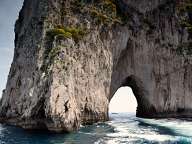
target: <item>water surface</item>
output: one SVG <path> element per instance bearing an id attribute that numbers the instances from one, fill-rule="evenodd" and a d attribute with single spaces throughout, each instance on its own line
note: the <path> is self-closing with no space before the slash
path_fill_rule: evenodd
<path id="1" fill-rule="evenodd" d="M 192 122 L 180 120 L 170 119 L 160 119 L 162 120 L 136 118 L 134 114 L 128 113 L 117 113 L 119 114 L 113 113 L 115 114 L 110 114 L 111 120 L 107 122 L 103 123 L 98 123 L 93 125 L 81 127 L 81 129 L 77 132 L 72 133 L 68 134 L 56 134 L 45 132 L 31 132 L 15 127 L 10 126 L 0 125 L 0 144 L 192 144 Z"/>

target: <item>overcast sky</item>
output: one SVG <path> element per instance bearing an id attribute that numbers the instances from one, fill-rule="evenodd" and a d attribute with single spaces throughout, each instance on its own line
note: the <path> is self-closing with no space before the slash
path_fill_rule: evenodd
<path id="1" fill-rule="evenodd" d="M 0 0 L 0 98 L 2 94 L 2 90 L 5 89 L 6 81 L 7 83 L 7 78 L 12 61 L 13 57 L 14 47 L 14 26 L 15 22 L 18 17 L 18 15 L 23 3 L 23 0 Z M 136 110 L 137 103 L 135 98 L 130 88 L 121 88 L 121 89 L 117 91 L 116 95 L 113 98 L 110 104 L 109 108 L 111 112 L 135 112 Z"/>
<path id="2" fill-rule="evenodd" d="M 136 113 L 137 103 L 136 99 L 133 93 L 131 88 L 129 87 L 122 87 L 120 88 L 119 88 L 115 94 L 110 102 L 109 107 L 109 112 L 132 112 Z"/>
<path id="3" fill-rule="evenodd" d="M 0 95 L 1 97 L 2 91 L 5 87 L 9 70 L 13 58 L 14 44 L 14 25 L 19 13 L 19 9 L 20 10 L 22 6 L 23 0 L 0 0 Z"/>

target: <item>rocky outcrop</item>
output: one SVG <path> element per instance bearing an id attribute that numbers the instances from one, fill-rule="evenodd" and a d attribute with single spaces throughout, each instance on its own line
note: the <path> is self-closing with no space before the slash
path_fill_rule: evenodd
<path id="1" fill-rule="evenodd" d="M 130 86 L 134 93 L 138 103 L 137 116 L 144 117 L 192 117 L 192 81 L 191 41 L 191 24 L 190 1 L 156 0 L 119 0 L 114 2 L 110 0 L 29 0 L 25 0 L 23 7 L 21 11 L 15 27 L 15 53 L 13 62 L 10 71 L 6 88 L 3 93 L 0 105 L 0 121 L 4 123 L 20 126 L 26 129 L 47 129 L 53 131 L 70 131 L 77 130 L 81 124 L 91 124 L 95 122 L 108 120 L 108 105 L 113 95 L 120 86 Z"/>

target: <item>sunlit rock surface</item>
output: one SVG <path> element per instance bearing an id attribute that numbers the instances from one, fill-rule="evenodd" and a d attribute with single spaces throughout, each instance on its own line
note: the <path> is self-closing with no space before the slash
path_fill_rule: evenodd
<path id="1" fill-rule="evenodd" d="M 185 8 L 185 4 L 171 0 L 118 0 L 115 4 L 109 0 L 86 1 L 72 0 L 25 0 L 18 19 L 15 26 L 15 53 L 12 65 L 10 71 L 6 88 L 3 92 L 3 97 L 0 104 L 0 118 L 1 122 L 10 124 L 20 126 L 26 129 L 47 129 L 51 131 L 70 131 L 77 130 L 81 124 L 91 124 L 95 122 L 108 120 L 108 104 L 113 95 L 120 86 L 130 86 L 135 94 L 138 103 L 137 116 L 144 117 L 192 117 L 192 66 L 190 46 L 191 35 L 190 30 L 191 14 Z M 183 18 L 186 23 L 183 25 Z"/>

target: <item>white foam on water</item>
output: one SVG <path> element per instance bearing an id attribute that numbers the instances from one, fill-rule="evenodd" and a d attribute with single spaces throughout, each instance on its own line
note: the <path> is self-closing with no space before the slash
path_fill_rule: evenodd
<path id="1" fill-rule="evenodd" d="M 2 132 L 5 128 L 4 129 L 0 123 L 0 134 L 1 136 Z"/>
<path id="2" fill-rule="evenodd" d="M 172 120 L 163 119 L 159 120 L 149 119 L 139 119 L 142 121 L 146 123 L 155 125 L 171 129 L 172 130 L 178 135 L 190 137 L 192 137 L 192 122 L 187 121 L 177 120 L 172 119 Z"/>
<path id="3" fill-rule="evenodd" d="M 150 134 L 136 134 L 126 133 L 118 132 L 120 133 L 115 133 L 107 134 L 108 137 L 115 138 L 119 138 L 121 139 L 127 137 L 134 139 L 143 139 L 151 141 L 161 141 L 159 142 L 166 141 L 171 141 L 176 140 L 176 137 L 171 136 L 167 135 Z"/>
<path id="4" fill-rule="evenodd" d="M 172 119 L 162 119 L 158 120 L 152 119 L 147 119 L 137 118 L 131 115 L 121 114 L 112 115 L 113 118 L 111 122 L 108 122 L 108 124 L 114 127 L 115 132 L 113 133 L 106 134 L 107 138 L 108 137 L 112 139 L 108 139 L 109 143 L 117 143 L 123 139 L 129 138 L 130 139 L 141 140 L 141 139 L 149 141 L 159 142 L 163 142 L 162 143 L 171 141 L 172 142 L 183 140 L 192 143 L 192 122 L 178 120 Z M 165 127 L 165 134 L 163 131 L 163 134 L 161 128 L 164 129 Z M 138 125 L 142 123 L 143 121 L 143 125 Z M 167 132 L 166 134 L 166 130 L 167 128 Z"/>

